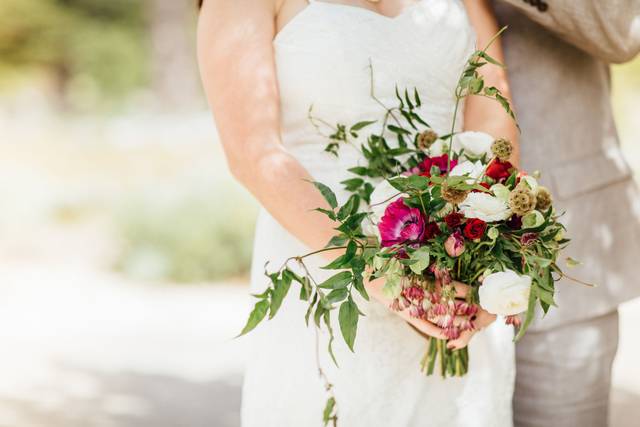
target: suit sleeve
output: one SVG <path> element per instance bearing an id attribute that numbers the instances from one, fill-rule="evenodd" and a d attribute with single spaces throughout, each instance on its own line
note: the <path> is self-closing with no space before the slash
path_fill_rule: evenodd
<path id="1" fill-rule="evenodd" d="M 640 51 L 640 0 L 497 0 L 512 5 L 536 22 L 570 43 L 608 63 L 622 63 L 632 60 Z"/>

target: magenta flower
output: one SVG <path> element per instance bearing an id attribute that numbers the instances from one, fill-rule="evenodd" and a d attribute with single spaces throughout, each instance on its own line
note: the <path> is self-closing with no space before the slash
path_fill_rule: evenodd
<path id="1" fill-rule="evenodd" d="M 457 257 L 461 255 L 465 250 L 464 237 L 460 232 L 461 231 L 457 230 L 448 237 L 444 244 L 445 249 L 448 255 L 452 257 Z"/>
<path id="2" fill-rule="evenodd" d="M 378 226 L 381 238 L 381 243 L 382 247 L 387 247 L 399 244 L 412 243 L 417 243 L 423 238 L 425 229 L 425 220 L 419 209 L 406 206 L 403 199 L 401 198 L 388 205 L 382 218 Z"/>

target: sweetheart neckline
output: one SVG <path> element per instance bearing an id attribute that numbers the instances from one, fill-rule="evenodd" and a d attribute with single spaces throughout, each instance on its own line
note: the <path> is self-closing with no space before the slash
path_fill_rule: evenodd
<path id="1" fill-rule="evenodd" d="M 423 0 L 418 0 L 414 3 L 404 8 L 401 12 L 394 16 L 388 16 L 371 10 L 367 8 L 340 3 L 336 3 L 319 0 L 311 2 L 303 9 L 290 19 L 276 34 L 273 39 L 273 43 L 277 42 L 281 36 L 290 26 L 304 15 L 315 5 L 322 4 L 330 7 L 343 8 L 358 13 L 363 13 L 366 15 L 371 15 L 378 19 L 388 22 L 394 22 L 403 18 L 416 8 L 423 3 Z"/>

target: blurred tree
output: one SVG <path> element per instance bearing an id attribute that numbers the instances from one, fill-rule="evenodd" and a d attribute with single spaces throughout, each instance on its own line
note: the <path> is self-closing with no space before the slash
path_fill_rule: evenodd
<path id="1" fill-rule="evenodd" d="M 146 82 L 148 60 L 144 0 L 1 0 L 0 5 L 0 73 L 22 74 L 26 71 L 44 71 L 51 79 L 59 100 L 62 104 L 68 103 L 70 88 L 88 88 L 96 92 L 96 99 L 117 99 L 134 88 L 142 86 Z"/>
<path id="2" fill-rule="evenodd" d="M 156 95 L 163 100 L 163 104 L 171 108 L 191 107 L 198 99 L 201 92 L 196 70 L 193 28 L 194 20 L 194 13 L 196 9 L 194 0 L 152 0 L 148 3 L 148 15 L 150 22 L 151 48 L 152 54 L 150 66 L 153 90 Z"/>

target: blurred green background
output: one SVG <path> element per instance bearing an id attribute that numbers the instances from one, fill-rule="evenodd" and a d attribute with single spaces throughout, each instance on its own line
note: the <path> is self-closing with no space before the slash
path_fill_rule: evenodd
<path id="1" fill-rule="evenodd" d="M 237 426 L 239 422 L 239 387 L 243 361 L 248 357 L 244 342 L 230 340 L 241 329 L 249 304 L 246 288 L 257 205 L 246 191 L 231 179 L 201 90 L 195 60 L 194 35 L 197 0 L 0 0 L 0 342 L 4 343 L 0 371 L 0 426 L 39 427 Z M 628 427 L 640 399 L 637 339 L 640 300 L 622 309 L 621 347 L 614 372 L 614 427 Z M 640 171 L 640 58 L 631 63 L 613 67 L 613 101 L 624 150 L 635 171 Z"/>
<path id="2" fill-rule="evenodd" d="M 131 277 L 180 283 L 212 281 L 245 275 L 250 264 L 252 228 L 256 209 L 251 199 L 229 180 L 215 137 L 215 132 L 203 101 L 196 72 L 193 34 L 196 15 L 195 1 L 125 0 L 3 0 L 0 4 L 0 110 L 2 114 L 2 159 L 14 159 L 6 171 L 21 174 L 9 179 L 20 184 L 20 199 L 2 214 L 6 223 L 29 229 L 33 220 L 37 227 L 64 225 L 68 232 L 87 232 L 87 223 L 95 223 L 95 233 L 103 232 L 103 239 L 112 241 L 104 261 Z M 15 185 L 3 189 L 15 196 Z M 37 206 L 36 211 L 23 215 L 20 209 L 28 210 Z"/>

